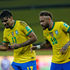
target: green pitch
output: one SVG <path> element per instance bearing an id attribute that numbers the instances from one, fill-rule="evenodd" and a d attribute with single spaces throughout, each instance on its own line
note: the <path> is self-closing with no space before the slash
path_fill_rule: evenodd
<path id="1" fill-rule="evenodd" d="M 52 51 L 50 50 L 36 50 L 36 54 L 39 55 L 52 55 Z M 0 51 L 0 56 L 13 56 L 13 51 Z"/>

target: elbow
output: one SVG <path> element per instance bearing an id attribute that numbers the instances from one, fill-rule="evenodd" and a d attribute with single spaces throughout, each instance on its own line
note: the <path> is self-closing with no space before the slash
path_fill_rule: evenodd
<path id="1" fill-rule="evenodd" d="M 33 42 L 36 42 L 37 41 L 37 37 L 34 37 L 33 40 Z"/>
<path id="2" fill-rule="evenodd" d="M 37 41 L 37 39 L 36 37 L 34 41 Z"/>
<path id="3" fill-rule="evenodd" d="M 37 36 L 35 36 L 35 41 L 37 41 Z"/>

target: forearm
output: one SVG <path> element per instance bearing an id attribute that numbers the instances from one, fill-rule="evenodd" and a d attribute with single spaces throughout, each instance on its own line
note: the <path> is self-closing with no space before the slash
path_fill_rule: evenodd
<path id="1" fill-rule="evenodd" d="M 9 47 L 12 47 L 13 49 L 17 49 L 21 47 L 24 47 L 33 43 L 37 40 L 37 38 L 32 31 L 28 36 L 29 38 L 31 38 L 26 41 L 22 43 L 18 44 L 14 43 L 14 44 Z"/>
<path id="2" fill-rule="evenodd" d="M 19 43 L 19 47 L 23 47 L 31 44 L 35 42 L 37 40 L 30 39 L 25 42 L 20 44 Z"/>

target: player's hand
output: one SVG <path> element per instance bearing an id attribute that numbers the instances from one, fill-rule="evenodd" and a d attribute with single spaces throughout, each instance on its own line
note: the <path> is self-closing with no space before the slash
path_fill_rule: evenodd
<path id="1" fill-rule="evenodd" d="M 34 50 L 36 49 L 36 46 L 33 46 L 29 49 Z"/>
<path id="2" fill-rule="evenodd" d="M 33 46 L 29 49 L 34 50 L 42 48 L 39 46 L 41 45 L 35 45 L 37 46 Z"/>
<path id="3" fill-rule="evenodd" d="M 34 46 L 30 47 L 31 52 L 36 49 L 37 49 L 37 46 Z"/>
<path id="4" fill-rule="evenodd" d="M 31 46 L 30 49 L 31 53 L 33 50 Z"/>

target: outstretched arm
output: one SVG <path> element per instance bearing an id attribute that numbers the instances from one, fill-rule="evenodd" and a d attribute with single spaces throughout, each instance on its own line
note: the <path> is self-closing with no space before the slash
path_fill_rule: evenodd
<path id="1" fill-rule="evenodd" d="M 68 48 L 70 44 L 70 40 L 66 43 L 68 44 L 66 44 L 61 48 L 60 52 L 61 54 L 65 54 L 67 50 L 67 48 Z M 70 33 L 70 29 L 69 27 L 68 33 Z"/>
<path id="2" fill-rule="evenodd" d="M 68 48 L 70 44 L 70 40 L 68 43 L 64 45 L 60 51 L 61 54 L 65 54 L 67 50 L 67 48 Z"/>

